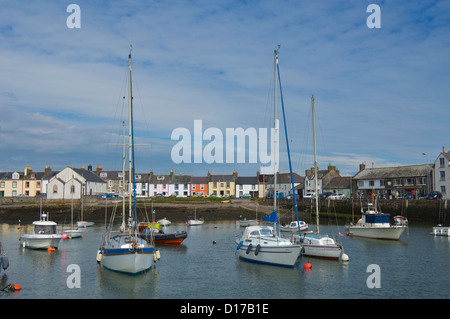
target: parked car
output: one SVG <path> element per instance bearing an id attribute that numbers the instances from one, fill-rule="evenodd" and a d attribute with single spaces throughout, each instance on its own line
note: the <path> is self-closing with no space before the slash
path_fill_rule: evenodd
<path id="1" fill-rule="evenodd" d="M 439 192 L 437 191 L 433 191 L 429 193 L 426 198 L 429 199 L 440 199 L 442 196 L 443 195 Z"/>
<path id="2" fill-rule="evenodd" d="M 344 194 L 340 193 L 335 193 L 337 194 L 333 194 L 327 197 L 329 199 L 335 200 L 338 199 L 344 199 L 346 198 Z"/>
<path id="3" fill-rule="evenodd" d="M 239 196 L 241 197 L 239 198 L 251 198 L 251 195 L 247 193 Z"/>
<path id="4" fill-rule="evenodd" d="M 310 192 L 308 193 L 303 197 L 307 199 L 315 198 L 315 194 L 314 192 Z"/>
<path id="5" fill-rule="evenodd" d="M 325 192 L 320 194 L 319 193 L 319 198 L 320 198 L 324 199 L 333 194 L 332 192 Z"/>

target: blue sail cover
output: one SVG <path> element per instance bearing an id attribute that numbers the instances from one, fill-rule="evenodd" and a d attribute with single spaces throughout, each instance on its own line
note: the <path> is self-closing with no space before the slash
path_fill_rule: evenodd
<path id="1" fill-rule="evenodd" d="M 263 222 L 264 221 L 275 223 L 277 222 L 277 213 L 278 212 L 274 211 L 269 215 L 267 216 L 262 218 Z"/>

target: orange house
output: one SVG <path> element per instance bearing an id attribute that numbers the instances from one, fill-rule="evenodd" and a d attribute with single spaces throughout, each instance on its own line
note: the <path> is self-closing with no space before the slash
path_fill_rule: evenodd
<path id="1" fill-rule="evenodd" d="M 208 178 L 206 177 L 193 177 L 195 176 L 191 177 L 191 189 L 190 193 L 193 197 L 195 195 L 199 196 L 204 195 L 208 195 Z"/>

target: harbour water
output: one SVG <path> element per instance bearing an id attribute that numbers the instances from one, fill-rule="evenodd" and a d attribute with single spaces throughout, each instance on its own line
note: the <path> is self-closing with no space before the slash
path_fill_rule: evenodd
<path id="1" fill-rule="evenodd" d="M 446 299 L 450 297 L 450 238 L 430 235 L 432 225 L 410 225 L 399 241 L 388 241 L 346 237 L 344 226 L 333 226 L 321 225 L 321 233 L 337 234 L 341 231 L 345 252 L 351 260 L 346 263 L 342 262 L 300 257 L 296 266 L 292 269 L 266 265 L 254 264 L 236 259 L 236 239 L 243 231 L 234 221 L 220 221 L 192 227 L 180 223 L 169 226 L 165 231 L 188 230 L 188 238 L 179 246 L 159 246 L 161 258 L 152 270 L 136 276 L 132 276 L 113 272 L 103 268 L 95 261 L 104 227 L 101 223 L 85 230 L 82 238 L 63 240 L 57 250 L 53 252 L 26 249 L 19 246 L 20 231 L 31 231 L 28 225 L 19 230 L 18 225 L 0 224 L 0 238 L 10 262 L 9 268 L 0 274 L 0 283 L 2 288 L 11 282 L 20 285 L 22 290 L 14 292 L 0 291 L 0 299 L 114 299 L 118 298 L 133 299 L 237 299 L 381 299 Z M 79 270 L 80 286 L 76 287 L 67 280 L 75 273 L 73 265 Z M 312 264 L 311 270 L 305 270 L 304 265 L 307 261 Z M 378 265 L 378 272 L 371 271 L 370 265 Z M 371 287 L 370 282 L 376 282 L 380 287 Z"/>

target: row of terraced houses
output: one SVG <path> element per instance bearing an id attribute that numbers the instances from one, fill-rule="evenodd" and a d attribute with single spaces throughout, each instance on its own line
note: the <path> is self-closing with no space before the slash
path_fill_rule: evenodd
<path id="1" fill-rule="evenodd" d="M 341 193 L 348 197 L 355 196 L 368 195 L 374 192 L 380 196 L 388 198 L 396 198 L 408 195 L 413 198 L 420 198 L 425 196 L 431 191 L 437 191 L 441 193 L 443 199 L 450 199 L 450 154 L 444 148 L 433 163 L 392 167 L 367 168 L 364 163 L 360 165 L 358 173 L 353 176 L 341 176 L 338 169 L 330 164 L 325 170 L 318 170 L 317 176 L 319 193 Z M 83 195 L 124 194 L 129 194 L 128 172 L 103 170 L 99 165 L 94 171 L 89 164 L 87 169 L 67 167 L 60 171 L 53 171 L 47 166 L 43 172 L 34 172 L 29 166 L 22 171 L 8 172 L 0 172 L 0 197 L 31 196 L 45 196 L 49 199 L 78 199 Z M 198 176 L 175 174 L 172 169 L 169 174 L 141 173 L 135 173 L 136 193 L 137 197 L 172 196 L 182 197 L 199 196 L 216 196 L 238 198 L 242 197 L 261 198 L 272 195 L 274 188 L 274 175 L 263 175 L 258 173 L 254 176 L 239 176 L 236 170 L 231 174 L 213 174 L 209 172 L 204 176 Z M 306 170 L 303 176 L 293 172 L 294 185 L 295 189 L 293 193 L 290 173 L 277 173 L 277 191 L 285 195 L 295 193 L 301 198 L 306 194 L 315 190 L 315 170 L 311 168 Z"/>

